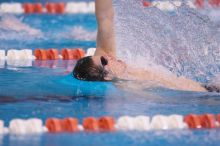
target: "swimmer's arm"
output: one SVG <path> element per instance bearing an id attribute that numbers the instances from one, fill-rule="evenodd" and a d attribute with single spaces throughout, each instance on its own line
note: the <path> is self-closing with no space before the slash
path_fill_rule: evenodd
<path id="1" fill-rule="evenodd" d="M 112 56 L 115 57 L 116 53 L 115 49 L 115 45 L 114 26 L 113 21 L 114 13 L 112 4 L 112 0 L 96 0 L 95 3 L 96 16 L 98 24 L 97 41 L 97 48 L 95 54 L 96 55 L 100 55 L 107 54 Z"/>
<path id="2" fill-rule="evenodd" d="M 144 70 L 132 69 L 133 70 L 128 69 L 130 70 L 129 74 L 134 76 L 139 80 L 153 81 L 156 82 L 165 87 L 178 90 L 193 91 L 207 91 L 201 84 L 197 82 L 190 79 L 188 79 L 182 76 L 180 77 L 178 77 L 174 74 L 170 72 L 169 73 L 165 73 L 157 72 L 152 70 L 142 71 Z"/>
<path id="3" fill-rule="evenodd" d="M 202 91 L 207 91 L 201 84 L 201 83 L 194 81 L 183 76 L 179 77 L 174 76 L 176 77 L 172 80 L 171 80 L 176 88 L 180 90 L 193 91 L 200 91 L 204 92 Z"/>

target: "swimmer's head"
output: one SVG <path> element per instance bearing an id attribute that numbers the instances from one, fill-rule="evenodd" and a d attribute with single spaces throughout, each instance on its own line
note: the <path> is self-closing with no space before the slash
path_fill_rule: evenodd
<path id="1" fill-rule="evenodd" d="M 122 62 L 121 61 L 113 59 L 113 58 L 106 56 L 87 56 L 89 57 L 85 57 L 77 61 L 77 62 L 73 71 L 73 73 L 74 77 L 80 80 L 91 81 L 111 81 L 117 78 L 121 71 L 125 69 L 125 66 L 120 64 L 122 64 Z M 120 68 L 121 66 L 121 70 Z"/>

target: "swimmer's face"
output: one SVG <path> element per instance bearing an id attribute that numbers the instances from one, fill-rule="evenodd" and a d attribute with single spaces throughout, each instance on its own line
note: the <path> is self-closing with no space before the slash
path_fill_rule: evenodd
<path id="1" fill-rule="evenodd" d="M 92 56 L 94 57 L 88 56 L 90 57 L 85 57 L 79 60 L 78 61 L 74 69 L 73 74 L 77 79 L 91 81 L 111 81 L 118 77 L 120 77 L 121 74 L 123 74 L 126 68 L 126 66 L 123 62 L 112 57 L 106 56 Z"/>
<path id="2" fill-rule="evenodd" d="M 116 58 L 112 57 L 105 55 L 106 56 L 102 55 L 104 56 L 93 56 L 92 59 L 95 65 L 100 66 L 101 66 L 105 69 L 104 70 L 108 72 L 107 77 L 106 75 L 105 80 L 108 80 L 109 81 L 119 77 L 123 74 L 126 68 L 126 64 L 123 61 L 115 59 Z"/>

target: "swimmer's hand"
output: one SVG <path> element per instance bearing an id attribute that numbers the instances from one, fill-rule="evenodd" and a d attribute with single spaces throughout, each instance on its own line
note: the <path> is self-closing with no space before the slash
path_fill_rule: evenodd
<path id="1" fill-rule="evenodd" d="M 210 81 L 209 79 L 208 83 L 203 84 L 203 86 L 207 91 L 212 92 L 219 92 L 220 94 L 220 74 L 216 74 L 215 77 L 213 77 Z"/>
<path id="2" fill-rule="evenodd" d="M 220 94 L 220 87 L 215 85 L 207 84 L 203 85 L 203 86 L 207 91 L 212 92 L 219 92 Z"/>

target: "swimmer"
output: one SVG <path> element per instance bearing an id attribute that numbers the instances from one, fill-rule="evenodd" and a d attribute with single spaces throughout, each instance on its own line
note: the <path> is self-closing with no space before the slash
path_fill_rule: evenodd
<path id="1" fill-rule="evenodd" d="M 88 56 L 81 59 L 77 62 L 73 72 L 74 77 L 80 80 L 93 81 L 106 81 L 127 80 L 144 81 L 155 82 L 159 85 L 167 88 L 179 90 L 194 91 L 210 91 L 207 86 L 203 86 L 199 83 L 184 77 L 178 77 L 174 74 L 170 72 L 165 74 L 152 69 L 144 70 L 132 67 L 129 66 L 122 61 L 117 59 L 116 56 L 115 34 L 114 31 L 114 12 L 112 4 L 112 0 L 95 0 L 95 8 L 96 12 L 95 12 L 98 24 L 97 40 L 97 48 L 94 56 Z"/>

